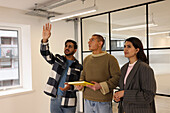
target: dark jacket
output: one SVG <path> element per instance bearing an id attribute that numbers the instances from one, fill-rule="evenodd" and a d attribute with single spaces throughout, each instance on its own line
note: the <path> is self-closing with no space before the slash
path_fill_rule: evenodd
<path id="1" fill-rule="evenodd" d="M 124 97 L 120 100 L 122 100 L 119 104 L 119 113 L 156 113 L 155 106 L 154 98 L 156 93 L 156 84 L 153 71 L 148 64 L 145 63 L 139 60 L 138 60 L 129 74 L 126 81 L 126 85 L 124 87 L 124 78 L 126 74 L 128 67 L 129 63 L 125 64 L 121 69 L 121 74 L 122 74 L 119 82 L 120 88 L 120 90 L 124 90 Z"/>
<path id="2" fill-rule="evenodd" d="M 66 61 L 67 59 L 65 57 L 58 54 L 57 54 L 54 56 L 49 50 L 49 44 L 47 43 L 41 43 L 41 47 L 40 50 L 41 54 L 47 62 L 51 64 L 52 66 L 52 71 L 47 83 L 46 87 L 45 88 L 44 93 L 55 98 L 57 95 L 57 91 L 60 80 L 63 72 L 66 68 Z M 68 69 L 68 70 L 66 78 L 66 82 L 69 82 L 78 81 L 80 77 L 80 74 L 82 70 L 83 69 L 81 64 L 75 59 L 74 61 Z M 76 106 L 76 102 L 77 100 L 76 95 L 76 91 L 74 90 L 74 86 L 71 86 L 70 90 L 64 91 L 63 93 L 61 105 L 65 107 L 69 107 Z"/>

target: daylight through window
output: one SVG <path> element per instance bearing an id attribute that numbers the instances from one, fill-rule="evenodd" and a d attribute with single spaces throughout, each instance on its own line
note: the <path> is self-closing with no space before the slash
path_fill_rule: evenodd
<path id="1" fill-rule="evenodd" d="M 19 59 L 18 38 L 18 30 L 6 30 L 0 29 L 0 89 L 13 86 L 17 86 L 20 85 L 19 67 Z"/>

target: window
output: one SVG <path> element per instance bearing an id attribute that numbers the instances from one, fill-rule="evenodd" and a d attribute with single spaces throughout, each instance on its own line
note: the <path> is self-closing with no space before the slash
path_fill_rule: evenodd
<path id="1" fill-rule="evenodd" d="M 32 80 L 31 61 L 31 53 L 30 34 L 30 25 L 12 24 L 4 23 L 0 23 L 0 93 L 1 91 L 0 96 L 5 95 L 17 93 L 21 92 L 30 91 L 32 90 Z"/>
<path id="2" fill-rule="evenodd" d="M 3 37 L 3 32 L 7 32 L 8 33 L 8 31 L 3 31 L 3 30 L 0 30 L 0 31 L 2 34 L 0 35 L 1 36 L 1 43 L 2 45 L 11 45 L 11 37 Z M 10 35 L 10 32 L 9 32 L 9 35 Z M 2 35 L 2 36 L 1 35 Z"/>
<path id="3" fill-rule="evenodd" d="M 124 40 L 120 39 L 116 39 L 118 40 L 115 39 L 113 40 L 111 40 L 111 50 L 123 50 L 124 46 Z"/>
<path id="4" fill-rule="evenodd" d="M 9 30 L 0 29 L 0 60 L 0 88 L 8 86 L 13 86 L 20 85 L 20 81 L 19 72 L 18 73 L 19 69 L 17 68 L 19 68 L 18 63 L 19 65 L 18 58 L 19 60 L 18 51 L 18 47 L 17 43 L 18 39 L 18 34 L 19 30 L 13 30 L 7 29 Z"/>

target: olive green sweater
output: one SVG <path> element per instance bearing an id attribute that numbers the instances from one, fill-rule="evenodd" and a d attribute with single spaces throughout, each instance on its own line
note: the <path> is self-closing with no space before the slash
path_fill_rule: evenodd
<path id="1" fill-rule="evenodd" d="M 80 80 L 90 81 L 94 81 L 99 83 L 100 84 L 102 88 L 99 90 L 95 91 L 87 87 L 85 87 L 83 93 L 84 91 L 84 98 L 90 100 L 100 102 L 107 102 L 112 101 L 113 93 L 113 89 L 117 87 L 119 81 L 120 75 L 120 69 L 117 61 L 115 57 L 105 52 L 106 53 L 96 54 L 92 54 L 88 56 L 84 59 L 83 66 L 83 70 L 81 75 Z"/>

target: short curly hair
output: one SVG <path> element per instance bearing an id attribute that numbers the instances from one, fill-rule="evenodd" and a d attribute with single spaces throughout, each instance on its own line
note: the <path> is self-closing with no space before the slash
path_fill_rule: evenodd
<path id="1" fill-rule="evenodd" d="M 69 42 L 73 43 L 74 45 L 74 49 L 77 49 L 78 48 L 77 43 L 76 41 L 69 39 L 65 41 L 65 45 Z"/>

